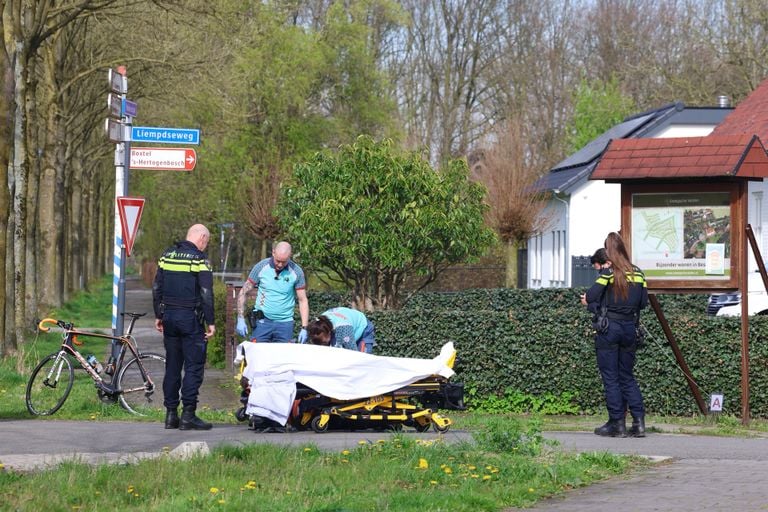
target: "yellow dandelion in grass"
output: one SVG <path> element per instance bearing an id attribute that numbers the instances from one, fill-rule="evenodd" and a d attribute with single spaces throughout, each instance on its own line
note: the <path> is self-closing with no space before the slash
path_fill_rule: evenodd
<path id="1" fill-rule="evenodd" d="M 489 475 L 485 475 L 481 478 L 484 480 L 490 480 L 492 477 Z"/>
<path id="2" fill-rule="evenodd" d="M 311 452 L 312 450 L 311 448 L 307 447 L 306 447 L 302 450 L 305 452 Z"/>
<path id="3" fill-rule="evenodd" d="M 529 488 L 528 491 L 530 493 L 532 493 L 536 490 L 533 488 Z"/>
<path id="4" fill-rule="evenodd" d="M 432 485 L 436 485 L 439 483 L 435 480 L 431 480 L 430 483 Z"/>
<path id="5" fill-rule="evenodd" d="M 471 476 L 470 474 L 471 478 L 475 478 L 475 479 L 479 478 L 479 475 L 477 474 L 471 474 Z"/>
<path id="6" fill-rule="evenodd" d="M 448 474 L 452 474 L 452 469 L 449 467 L 447 466 L 443 468 L 444 473 Z"/>
<path id="7" fill-rule="evenodd" d="M 223 499 L 219 499 L 218 502 L 220 504 L 224 504 L 227 502 Z"/>
<path id="8" fill-rule="evenodd" d="M 129 493 L 133 493 L 134 491 L 134 486 L 130 485 L 129 485 L 127 489 L 128 494 Z"/>
<path id="9" fill-rule="evenodd" d="M 385 444 L 386 442 L 387 441 L 383 439 L 379 439 L 378 441 L 377 439 L 377 444 Z"/>
<path id="10" fill-rule="evenodd" d="M 341 459 L 342 464 L 343 463 L 347 463 L 349 462 L 348 459 Z"/>
<path id="11" fill-rule="evenodd" d="M 91 414 L 90 417 L 91 420 L 95 420 L 96 419 L 96 415 L 95 414 Z"/>
<path id="12" fill-rule="evenodd" d="M 346 455 L 345 456 L 350 454 L 350 451 L 345 449 L 341 453 L 342 455 Z"/>
<path id="13" fill-rule="evenodd" d="M 209 490 L 210 493 L 213 494 L 217 494 L 221 491 L 216 487 L 211 487 Z"/>
<path id="14" fill-rule="evenodd" d="M 428 469 L 429 465 L 427 460 L 423 458 L 420 458 L 418 464 L 417 469 Z"/>
<path id="15" fill-rule="evenodd" d="M 292 494 L 292 492 L 290 491 L 286 491 L 287 496 L 288 495 Z"/>
<path id="16" fill-rule="evenodd" d="M 0 470 L 3 470 L 5 466 L 3 465 L 5 464 L 0 463 Z"/>
<path id="17" fill-rule="evenodd" d="M 140 496 L 139 493 L 134 493 L 133 495 L 134 497 L 138 497 Z"/>
<path id="18" fill-rule="evenodd" d="M 467 466 L 468 470 L 473 471 L 477 469 L 476 466 L 472 465 L 468 465 L 470 466 Z"/>
<path id="19" fill-rule="evenodd" d="M 358 445 L 366 445 L 369 443 L 365 440 L 359 440 L 358 443 Z"/>

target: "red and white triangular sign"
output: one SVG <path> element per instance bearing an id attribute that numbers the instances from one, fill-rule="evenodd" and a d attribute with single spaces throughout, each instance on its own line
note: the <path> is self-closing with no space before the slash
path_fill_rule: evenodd
<path id="1" fill-rule="evenodd" d="M 117 197 L 117 206 L 122 229 L 123 242 L 126 249 L 126 256 L 130 256 L 135 239 L 145 201 L 144 197 Z"/>

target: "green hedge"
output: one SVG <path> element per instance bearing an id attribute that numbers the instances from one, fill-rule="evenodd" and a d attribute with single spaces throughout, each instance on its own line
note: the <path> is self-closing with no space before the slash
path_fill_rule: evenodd
<path id="1" fill-rule="evenodd" d="M 574 393 L 574 401 L 583 412 L 604 412 L 603 392 L 595 361 L 590 316 L 578 300 L 584 289 L 554 289 L 532 290 L 488 289 L 449 293 L 422 293 L 401 310 L 370 313 L 369 318 L 375 323 L 379 355 L 430 358 L 436 356 L 443 342 L 454 341 L 458 354 L 455 380 L 464 382 L 466 389 L 476 391 L 477 396 L 500 395 L 509 390 L 535 395 Z M 741 408 L 740 373 L 740 320 L 706 316 L 706 295 L 660 295 L 659 300 L 680 348 L 706 403 L 713 392 L 724 393 L 724 412 L 739 415 Z M 698 407 L 651 308 L 643 312 L 642 320 L 650 332 L 648 343 L 638 354 L 636 373 L 649 413 L 680 415 L 698 414 Z M 750 321 L 750 410 L 754 417 L 768 417 L 768 317 L 752 317 Z M 347 303 L 346 297 L 335 293 L 310 294 L 311 313 L 315 315 L 332 306 Z"/>

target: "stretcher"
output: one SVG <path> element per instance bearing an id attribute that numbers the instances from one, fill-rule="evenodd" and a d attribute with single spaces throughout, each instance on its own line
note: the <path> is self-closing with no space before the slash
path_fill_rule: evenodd
<path id="1" fill-rule="evenodd" d="M 236 413 L 236 417 L 253 425 L 265 422 L 282 432 L 286 429 L 311 430 L 320 433 L 333 429 L 359 430 L 372 428 L 377 429 L 400 430 L 404 427 L 412 427 L 421 432 L 431 429 L 445 433 L 453 422 L 437 411 L 445 409 L 463 409 L 463 385 L 449 382 L 456 354 L 452 343 L 447 343 L 436 358 L 428 359 L 384 357 L 341 349 L 308 345 L 251 343 L 247 342 L 238 347 L 236 362 L 240 364 L 241 400 L 242 406 Z"/>

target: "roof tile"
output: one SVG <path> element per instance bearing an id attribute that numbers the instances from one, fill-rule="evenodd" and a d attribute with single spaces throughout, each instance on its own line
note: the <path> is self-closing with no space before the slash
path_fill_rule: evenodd
<path id="1" fill-rule="evenodd" d="M 764 80 L 761 84 L 730 113 L 713 131 L 711 135 L 716 136 L 746 134 L 751 135 L 755 134 L 762 140 L 768 140 L 768 80 Z"/>
<path id="2" fill-rule="evenodd" d="M 768 156 L 759 138 L 744 133 L 736 135 L 656 139 L 622 139 L 612 141 L 589 179 L 629 180 L 649 178 L 662 179 L 678 179 L 692 177 L 725 177 L 738 176 L 746 178 L 768 177 Z"/>

